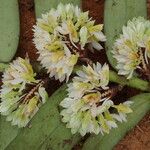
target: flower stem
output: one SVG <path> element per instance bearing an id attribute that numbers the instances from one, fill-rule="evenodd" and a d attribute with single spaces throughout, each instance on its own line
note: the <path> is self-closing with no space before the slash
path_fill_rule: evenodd
<path id="1" fill-rule="evenodd" d="M 110 73 L 109 77 L 111 82 L 113 82 L 117 83 L 121 85 L 126 85 L 130 87 L 138 89 L 142 91 L 146 91 L 150 92 L 150 83 L 147 81 L 145 81 L 141 79 L 134 77 L 133 78 L 128 80 L 124 77 L 123 76 L 119 76 L 116 72 L 112 71 L 110 71 Z"/>

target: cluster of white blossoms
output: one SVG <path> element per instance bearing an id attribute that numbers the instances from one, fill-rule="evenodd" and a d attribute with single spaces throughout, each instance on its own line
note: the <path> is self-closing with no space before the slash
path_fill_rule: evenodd
<path id="1" fill-rule="evenodd" d="M 67 97 L 59 104 L 64 108 L 61 112 L 63 122 L 67 123 L 67 128 L 71 128 L 71 131 L 74 135 L 74 133 L 78 132 L 83 136 L 87 133 L 96 133 L 94 134 L 103 133 L 109 133 L 109 132 L 111 128 L 116 128 L 117 126 L 116 122 L 118 121 L 123 122 L 121 121 L 126 121 L 126 116 L 127 114 L 132 112 L 130 106 L 132 102 L 131 101 L 127 101 L 123 103 L 117 105 L 110 99 L 112 98 L 109 94 L 109 89 L 108 85 L 109 81 L 109 67 L 105 63 L 102 67 L 100 63 L 96 63 L 98 64 L 93 64 L 93 66 L 84 66 L 82 71 L 78 71 L 77 74 L 78 76 L 73 77 L 73 82 L 69 83 L 67 91 L 68 91 L 68 97 Z"/>
<path id="2" fill-rule="evenodd" d="M 6 70 L 3 75 L 2 82 L 3 83 L 0 92 L 0 96 L 1 100 L 0 105 L 0 113 L 3 115 L 7 116 L 7 121 L 11 121 L 13 126 L 14 125 L 18 125 L 18 127 L 25 127 L 38 110 L 41 105 L 44 104 L 47 99 L 48 96 L 43 85 L 43 81 L 35 79 L 36 74 L 34 73 L 31 65 L 28 59 L 23 59 L 19 57 L 15 60 L 14 60 Z"/>
<path id="3" fill-rule="evenodd" d="M 128 79 L 132 77 L 133 73 L 136 69 L 145 70 L 147 70 L 148 60 L 150 57 L 150 21 L 143 19 L 145 18 L 139 17 L 137 18 L 133 18 L 133 20 L 129 21 L 128 20 L 127 26 L 124 26 L 122 30 L 123 33 L 121 34 L 119 39 L 117 39 L 114 45 L 113 52 L 114 57 L 117 61 L 117 69 L 119 70 L 118 74 L 123 75 L 127 75 L 128 77 L 127 76 Z"/>
<path id="4" fill-rule="evenodd" d="M 102 47 L 99 42 L 106 41 L 106 38 L 102 32 L 103 26 L 102 24 L 95 25 L 95 21 L 88 17 L 88 12 L 82 12 L 78 6 L 74 6 L 71 4 L 64 5 L 60 3 L 56 9 L 51 9 L 47 14 L 43 14 L 41 19 L 37 19 L 37 23 L 34 27 L 34 37 L 33 41 L 38 51 L 39 56 L 38 60 L 41 62 L 42 66 L 46 69 L 50 76 L 50 78 L 54 76 L 56 80 L 64 81 L 64 80 L 68 81 L 68 79 L 71 74 L 75 64 L 77 63 L 79 57 L 84 57 L 87 46 L 91 50 L 95 49 L 101 51 Z"/>

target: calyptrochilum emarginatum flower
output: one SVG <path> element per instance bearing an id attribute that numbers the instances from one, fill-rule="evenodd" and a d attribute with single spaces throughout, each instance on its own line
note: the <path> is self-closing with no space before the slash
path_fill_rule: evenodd
<path id="1" fill-rule="evenodd" d="M 98 64 L 93 64 L 93 66 L 87 65 L 89 66 L 83 66 L 83 70 L 77 72 L 77 76 L 74 77 L 72 82 L 68 84 L 68 97 L 67 97 L 59 104 L 64 108 L 61 112 L 62 117 L 62 121 L 66 123 L 66 128 L 71 128 L 71 131 L 74 135 L 74 133 L 78 132 L 83 136 L 87 133 L 96 133 L 94 134 L 103 133 L 109 133 L 110 129 L 112 128 L 116 128 L 117 126 L 117 121 L 121 122 L 126 121 L 126 116 L 127 114 L 132 112 L 130 106 L 132 103 L 131 101 L 127 101 L 123 103 L 115 104 L 112 99 L 115 93 L 116 94 L 120 89 L 119 85 L 115 88 L 109 88 L 109 69 L 108 65 L 104 64 L 102 67 L 100 63 L 96 63 Z"/>
<path id="2" fill-rule="evenodd" d="M 87 12 L 82 12 L 78 6 L 74 6 L 71 4 L 64 5 L 60 3 L 56 9 L 51 9 L 47 14 L 43 14 L 41 19 L 38 19 L 36 24 L 34 27 L 34 38 L 33 40 L 38 51 L 39 56 L 38 60 L 40 61 L 42 65 L 47 71 L 51 77 L 55 77 L 56 81 L 58 78 L 61 82 L 65 80 L 68 81 L 69 77 L 71 74 L 75 65 L 77 64 L 79 58 L 86 58 L 86 52 L 87 46 L 92 52 L 94 49 L 99 50 L 103 48 L 99 42 L 106 41 L 106 38 L 102 32 L 103 26 L 102 24 L 95 25 L 95 21 L 90 18 Z"/>
<path id="3" fill-rule="evenodd" d="M 43 85 L 44 85 L 44 81 L 36 79 L 36 75 L 33 70 L 28 58 L 24 59 L 23 59 L 19 57 L 11 63 L 8 68 L 4 71 L 2 79 L 2 84 L 3 82 L 0 92 L 0 96 L 1 100 L 0 105 L 0 113 L 5 116 L 7 116 L 7 121 L 11 121 L 13 126 L 14 125 L 18 125 L 18 127 L 25 127 L 36 113 L 39 109 L 41 105 L 43 105 L 46 101 L 48 97 L 48 96 Z"/>
<path id="4" fill-rule="evenodd" d="M 133 20 L 129 21 L 128 22 L 126 27 L 125 25 L 122 29 L 122 33 L 123 32 L 114 44 L 113 53 L 113 57 L 116 59 L 117 63 L 118 74 L 122 75 L 126 75 L 128 79 L 132 77 L 135 72 L 148 77 L 149 80 L 150 78 L 150 62 L 149 64 L 150 58 L 150 21 L 143 19 L 145 18 L 139 17 L 137 18 L 133 18 Z"/>

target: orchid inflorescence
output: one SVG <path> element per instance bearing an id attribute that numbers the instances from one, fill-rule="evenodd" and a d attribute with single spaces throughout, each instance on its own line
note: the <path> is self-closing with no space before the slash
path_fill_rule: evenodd
<path id="1" fill-rule="evenodd" d="M 87 61 L 87 65 L 84 64 L 77 72 L 73 71 L 78 62 L 84 60 L 88 59 L 88 51 L 101 50 L 103 48 L 100 43 L 106 41 L 106 38 L 102 31 L 104 25 L 100 24 L 96 25 L 94 20 L 88 16 L 88 12 L 82 12 L 79 7 L 68 4 L 67 5 L 59 4 L 56 9 L 51 9 L 47 14 L 43 14 L 41 19 L 38 19 L 36 24 L 34 27 L 34 38 L 33 40 L 39 55 L 38 60 L 41 64 L 43 68 L 45 68 L 49 77 L 53 77 L 61 82 L 65 80 L 68 82 L 71 74 L 76 73 L 67 86 L 68 95 L 61 101 L 60 105 L 62 109 L 60 113 L 62 117 L 62 122 L 66 123 L 66 127 L 71 129 L 71 132 L 74 134 L 78 132 L 83 136 L 88 133 L 100 134 L 109 133 L 111 128 L 117 128 L 117 122 L 127 121 L 127 114 L 132 112 L 131 106 L 132 102 L 130 101 L 119 102 L 115 100 L 117 93 L 122 90 L 123 86 L 110 83 L 109 72 L 109 67 L 106 63 L 102 66 L 99 62 L 95 63 Z M 1 114 L 7 116 L 7 120 L 12 122 L 12 125 L 17 125 L 20 127 L 25 127 L 43 104 L 46 102 L 48 96 L 45 87 L 45 82 L 43 79 L 39 79 L 37 74 L 33 72 L 33 68 L 28 58 L 23 59 L 19 57 L 10 64 L 3 74 L 1 93 L 0 98 L 1 98 L 0 109 Z M 135 71 L 139 72 L 147 76 L 150 76 L 149 66 L 150 50 L 150 22 L 140 17 L 136 18 L 126 24 L 128 25 L 123 27 L 123 32 L 114 44 L 113 51 L 112 50 L 113 56 L 117 61 L 118 74 L 122 75 L 126 75 L 128 79 L 132 77 Z"/>
<path id="2" fill-rule="evenodd" d="M 114 45 L 113 54 L 114 58 L 117 60 L 117 64 L 118 74 L 123 75 L 127 75 L 127 77 L 128 79 L 132 77 L 135 72 L 141 73 L 146 76 L 150 79 L 150 66 L 149 62 L 150 56 L 150 21 L 143 19 L 145 18 L 140 17 L 138 18 L 133 18 L 133 20 L 129 21 L 128 22 L 126 27 L 125 25 L 122 29 L 122 33 L 123 32 L 120 36 L 121 37 L 117 39 Z"/>
<path id="3" fill-rule="evenodd" d="M 39 56 L 38 60 L 41 62 L 42 66 L 46 68 L 48 73 L 49 73 L 50 77 L 54 76 L 56 80 L 59 78 L 60 82 L 65 80 L 65 78 L 67 82 L 71 74 L 75 65 L 77 64 L 78 59 L 86 57 L 86 50 L 88 46 L 91 51 L 95 50 L 94 49 L 98 50 L 102 50 L 102 46 L 98 43 L 101 41 L 106 41 L 106 38 L 102 32 L 103 26 L 102 24 L 96 25 L 94 20 L 88 16 L 88 12 L 82 12 L 78 6 L 76 7 L 70 4 L 65 5 L 61 4 L 55 9 L 51 9 L 49 13 L 42 15 L 42 18 L 37 20 L 37 24 L 34 27 L 34 42 L 36 47 L 38 51 Z"/>
<path id="4" fill-rule="evenodd" d="M 9 67 L 6 70 L 3 75 L 3 79 L 2 80 L 3 84 L 2 86 L 0 98 L 1 98 L 0 109 L 1 114 L 7 116 L 7 121 L 11 121 L 13 126 L 14 125 L 18 125 L 20 127 L 25 127 L 29 122 L 32 117 L 36 114 L 42 104 L 43 105 L 46 101 L 48 96 L 43 85 L 44 85 L 43 81 L 35 79 L 36 75 L 34 72 L 28 58 L 24 59 L 23 59 L 19 57 L 11 63 Z"/>
<path id="5" fill-rule="evenodd" d="M 123 103 L 117 104 L 114 103 L 112 99 L 114 93 L 119 91 L 120 89 L 119 87 L 111 90 L 108 86 L 109 80 L 109 69 L 108 65 L 101 66 L 101 64 L 97 62 L 96 66 L 94 63 L 92 67 L 88 65 L 87 67 L 84 66 L 82 71 L 78 71 L 77 74 L 78 76 L 73 77 L 73 82 L 69 83 L 67 91 L 68 91 L 68 97 L 63 100 L 60 104 L 64 109 L 61 112 L 62 117 L 63 115 L 62 121 L 66 123 L 67 123 L 67 128 L 71 128 L 71 131 L 74 135 L 74 133 L 78 132 L 83 136 L 87 133 L 94 133 L 96 134 L 101 133 L 103 134 L 104 132 L 109 133 L 110 128 L 116 128 L 117 126 L 117 121 L 126 121 L 126 114 L 131 113 L 132 111 L 130 107 L 132 103 L 131 101 L 127 101 Z"/>

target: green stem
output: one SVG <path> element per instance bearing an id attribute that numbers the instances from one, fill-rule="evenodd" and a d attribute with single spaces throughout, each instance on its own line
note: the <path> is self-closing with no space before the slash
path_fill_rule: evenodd
<path id="1" fill-rule="evenodd" d="M 110 71 L 110 75 L 109 75 L 111 83 L 112 82 L 114 82 L 124 86 L 125 85 L 129 86 L 130 87 L 138 89 L 142 91 L 150 91 L 150 83 L 141 79 L 134 77 L 132 79 L 128 80 L 124 77 L 123 76 L 119 76 L 116 72 L 112 71 Z"/>

